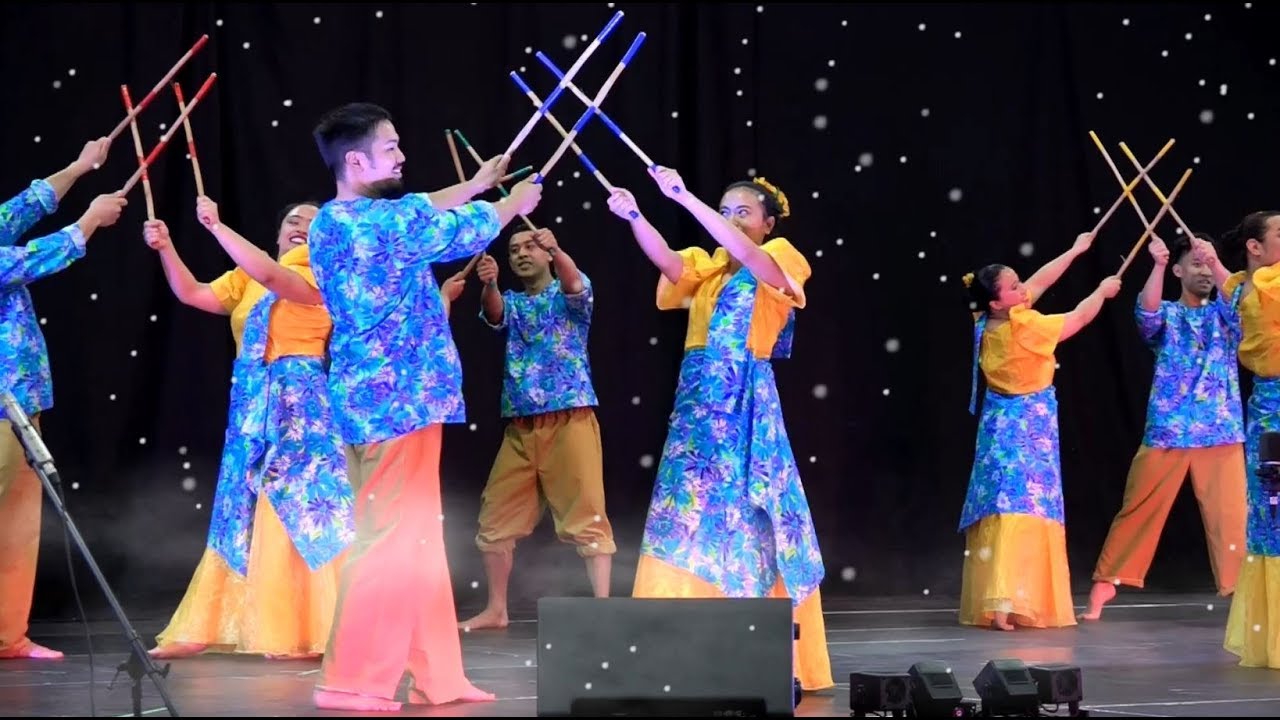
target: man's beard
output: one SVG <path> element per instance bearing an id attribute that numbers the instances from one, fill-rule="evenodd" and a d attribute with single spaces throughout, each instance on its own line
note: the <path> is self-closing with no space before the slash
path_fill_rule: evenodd
<path id="1" fill-rule="evenodd" d="M 367 188 L 367 195 L 372 198 L 377 199 L 396 199 L 404 194 L 404 188 L 402 180 L 398 178 L 388 178 L 370 184 Z"/>

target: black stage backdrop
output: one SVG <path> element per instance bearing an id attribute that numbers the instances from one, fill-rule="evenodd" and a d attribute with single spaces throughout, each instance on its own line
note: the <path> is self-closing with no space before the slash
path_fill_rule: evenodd
<path id="1" fill-rule="evenodd" d="M 1195 170 L 1176 206 L 1191 226 L 1218 234 L 1250 211 L 1279 204 L 1267 164 L 1280 154 L 1275 29 L 1280 12 L 1266 3 L 1133 4 L 625 5 L 595 4 L 155 4 L 11 5 L 0 13 L 5 90 L 0 186 L 7 197 L 72 160 L 86 140 L 105 134 L 122 118 L 120 83 L 139 100 L 203 32 L 211 41 L 178 77 L 188 98 L 212 71 L 218 83 L 192 116 L 207 192 L 221 204 L 224 221 L 271 248 L 277 210 L 291 200 L 331 197 L 332 185 L 309 134 L 323 110 L 354 99 L 380 103 L 393 111 L 406 154 L 409 189 L 432 190 L 455 181 L 443 131 L 459 127 L 486 157 L 502 151 L 533 110 L 507 75 L 517 69 L 544 99 L 556 81 L 531 53 L 542 50 L 566 70 L 617 8 L 626 18 L 576 78 L 592 96 L 639 31 L 648 38 L 602 106 L 658 162 L 679 168 L 696 194 L 714 205 L 726 183 L 759 173 L 787 191 L 794 213 L 781 227 L 814 266 L 792 360 L 777 363 L 784 410 L 825 555 L 828 595 L 957 594 L 964 541 L 955 531 L 973 454 L 975 420 L 969 414 L 972 326 L 960 277 L 980 264 L 1004 260 L 1026 276 L 1090 228 L 1118 195 L 1118 184 L 1086 133 L 1096 130 L 1127 178 L 1134 172 L 1117 145 L 1125 140 L 1145 163 L 1171 137 L 1178 142 L 1152 175 L 1167 193 L 1187 167 Z M 166 616 L 178 601 L 203 548 L 224 428 L 233 346 L 227 321 L 177 304 L 140 232 L 146 209 L 138 186 L 121 223 L 94 236 L 86 259 L 32 287 L 51 355 L 57 402 L 43 420 L 75 517 L 108 577 L 128 605 Z M 687 316 L 654 309 L 655 271 L 605 204 L 606 194 L 570 153 L 554 167 L 534 221 L 551 227 L 596 285 L 597 304 L 591 350 L 603 435 L 609 508 L 620 544 L 613 591 L 627 594 L 674 390 Z M 1152 263 L 1143 249 L 1118 297 L 1087 330 L 1060 349 L 1061 449 L 1074 586 L 1083 591 L 1121 495 L 1129 460 L 1140 441 L 1152 361 L 1135 332 L 1131 307 Z M 473 279 L 451 322 L 463 358 L 469 423 L 447 428 L 442 463 L 450 557 L 460 605 L 481 603 L 485 586 L 473 540 L 478 497 L 498 443 L 502 340 L 478 321 L 478 285 Z M 232 265 L 194 218 L 194 183 L 180 133 L 151 171 L 158 214 L 170 223 L 179 250 L 200 280 L 211 280 Z M 643 209 L 676 247 L 712 243 L 649 179 L 641 162 L 599 122 L 591 122 L 579 142 L 612 182 L 633 189 Z M 1201 590 L 1213 586 L 1196 506 L 1187 487 L 1175 507 L 1150 579 L 1153 587 Z M 549 517 L 517 555 L 513 601 L 589 589 L 577 556 L 554 541 Z M 1067 311 L 1118 265 L 1142 230 L 1127 204 L 1040 306 L 1044 311 Z M 35 617 L 74 618 L 60 526 L 47 504 Z M 71 223 L 97 193 L 118 189 L 137 166 L 126 130 L 102 170 L 81 180 L 56 214 L 27 237 Z M 515 155 L 513 166 L 542 165 L 561 138 L 542 121 Z M 140 118 L 148 149 L 178 113 L 167 90 Z M 585 106 L 566 93 L 552 113 L 570 127 Z M 87 604 L 101 608 L 100 596 L 77 561 Z M 1150 218 L 1160 204 L 1141 186 L 1137 195 Z"/>

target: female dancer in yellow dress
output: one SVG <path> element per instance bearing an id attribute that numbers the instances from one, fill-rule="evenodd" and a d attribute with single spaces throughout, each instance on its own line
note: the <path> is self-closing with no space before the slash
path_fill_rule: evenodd
<path id="1" fill-rule="evenodd" d="M 1114 297 L 1121 286 L 1118 277 L 1108 277 L 1069 313 L 1044 315 L 1031 307 L 1060 277 L 1074 260 L 1092 245 L 1092 233 L 1080 234 L 1072 249 L 1045 265 L 1024 284 L 1009 266 L 989 265 L 965 277 L 975 315 L 973 381 L 970 412 L 975 410 L 979 368 L 988 383 L 978 430 L 976 453 L 959 528 L 966 536 L 959 623 L 1013 631 L 1015 625 L 1044 628 L 1075 625 L 1066 548 L 1061 483 L 1057 402 L 1053 382 L 1056 346 L 1079 332 L 1096 317 L 1106 299 Z"/>
<path id="2" fill-rule="evenodd" d="M 1254 375 L 1252 390 L 1247 403 L 1245 449 L 1247 477 L 1247 552 L 1232 600 L 1223 647 L 1240 658 L 1240 666 L 1280 668 L 1280 521 L 1272 518 L 1269 495 L 1258 473 L 1260 440 L 1264 432 L 1280 432 L 1280 212 L 1256 212 L 1246 216 L 1240 224 L 1221 239 L 1227 257 L 1242 255 L 1246 270 L 1232 274 L 1223 285 L 1223 292 L 1238 303 L 1243 335 L 1238 351 L 1239 362 Z"/>
<path id="3" fill-rule="evenodd" d="M 662 192 L 690 212 L 721 247 L 711 254 L 696 246 L 676 252 L 639 212 L 632 194 L 616 188 L 609 200 L 610 210 L 629 222 L 640 246 L 660 272 L 656 303 L 661 310 L 689 308 L 689 324 L 674 408 L 649 510 L 633 591 L 633 597 L 788 597 L 792 601 L 800 635 L 795 651 L 796 675 L 805 691 L 833 687 L 819 588 L 825 573 L 810 512 L 784 424 L 771 358 L 788 356 L 794 311 L 806 307 L 804 286 L 812 270 L 801 253 L 785 238 L 766 239 L 790 209 L 785 195 L 762 178 L 731 184 L 722 195 L 719 212 L 693 196 L 674 169 L 659 168 L 652 172 Z"/>
<path id="4" fill-rule="evenodd" d="M 352 492 L 347 478 L 345 457 L 330 410 L 325 361 L 331 324 L 315 284 L 306 243 L 309 226 L 318 209 L 314 203 L 298 203 L 287 207 L 278 230 L 279 257 L 276 261 L 219 221 L 216 205 L 205 196 L 197 200 L 197 216 L 239 266 L 208 284 L 198 283 L 177 255 L 163 221 L 146 223 L 146 243 L 159 252 L 171 288 L 182 303 L 216 314 L 229 315 L 239 351 L 234 367 L 228 425 L 206 549 L 188 589 L 169 625 L 158 636 L 154 657 L 181 657 L 205 651 L 260 654 L 272 657 L 302 657 L 323 654 L 334 616 L 339 568 L 354 535 Z"/>

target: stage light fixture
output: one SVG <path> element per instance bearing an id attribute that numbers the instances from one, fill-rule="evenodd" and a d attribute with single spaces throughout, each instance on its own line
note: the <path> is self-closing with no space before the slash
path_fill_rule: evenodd
<path id="1" fill-rule="evenodd" d="M 974 687 L 981 700 L 983 716 L 1038 716 L 1040 697 L 1039 689 L 1025 663 L 1016 659 L 996 659 L 988 662 L 974 680 Z"/>
<path id="2" fill-rule="evenodd" d="M 910 676 L 902 673 L 868 672 L 855 672 L 850 674 L 850 708 L 854 717 L 864 717 L 866 713 L 880 713 L 891 712 L 893 717 L 903 717 L 911 705 L 910 684 Z"/>

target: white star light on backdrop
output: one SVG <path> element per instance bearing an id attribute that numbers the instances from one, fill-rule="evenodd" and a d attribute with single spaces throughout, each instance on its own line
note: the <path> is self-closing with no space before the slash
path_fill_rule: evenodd
<path id="1" fill-rule="evenodd" d="M 873 166 L 874 156 L 870 151 L 859 153 L 854 171 L 860 172 Z M 588 40 L 588 36 L 582 35 L 580 39 L 571 34 L 565 34 L 562 39 L 563 48 L 572 50 Z M 832 81 L 826 77 L 817 77 L 812 83 L 816 93 L 827 93 L 832 87 Z M 827 115 L 815 115 L 812 122 L 816 130 L 827 130 L 830 121 Z M 828 397 L 829 390 L 826 384 L 813 385 L 812 392 L 815 399 L 822 400 Z M 1215 116 L 1214 109 L 1203 109 L 1198 116 L 1204 125 L 1214 124 Z M 181 479 L 182 490 L 193 493 L 197 484 L 196 478 L 189 475 Z M 952 187 L 946 196 L 953 203 L 959 203 L 964 196 L 960 187 Z M 891 338 L 885 342 L 885 351 L 896 354 L 901 348 L 900 340 Z M 1029 257 L 1034 254 L 1034 245 L 1025 241 L 1018 249 L 1022 256 Z M 846 581 L 852 581 L 857 575 L 853 567 L 846 567 L 841 572 L 841 577 Z M 646 454 L 639 461 L 642 468 L 651 468 L 655 463 L 655 456 Z M 1229 85 L 1224 82 L 1219 84 L 1219 97 L 1228 97 Z M 918 110 L 923 119 L 931 116 L 931 108 L 923 107 Z M 979 554 L 984 561 L 990 557 L 990 549 L 984 548 Z M 63 81 L 56 78 L 52 83 L 53 90 L 61 89 Z M 581 209 L 589 212 L 593 207 L 591 201 L 584 201 Z M 281 104 L 286 108 L 292 107 L 293 99 L 284 99 Z M 658 346 L 658 338 L 652 335 L 648 340 L 651 346 Z M 733 67 L 734 76 L 742 76 L 742 67 Z M 906 164 L 909 160 L 905 154 L 899 156 L 899 164 Z M 384 18 L 384 11 L 378 9 L 373 15 L 379 19 Z M 829 59 L 826 64 L 833 69 L 836 64 L 836 59 Z M 927 25 L 923 22 L 918 25 L 919 32 L 926 31 Z M 756 169 L 751 167 L 748 171 L 748 177 L 755 177 Z M 890 396 L 890 389 L 886 387 L 881 390 L 884 397 Z M 744 97 L 744 91 L 736 88 L 735 93 L 736 97 Z M 671 110 L 671 119 L 678 119 L 679 111 Z M 632 405 L 640 405 L 640 397 L 632 397 Z M 1245 115 L 1250 121 L 1257 117 L 1253 111 Z M 823 251 L 819 249 L 813 253 L 818 258 L 824 257 Z M 1273 68 L 1276 64 L 1276 58 L 1270 58 L 1267 63 Z M 1187 41 L 1192 41 L 1192 32 L 1186 32 L 1184 36 Z M 314 24 L 321 25 L 321 18 L 317 16 L 312 19 Z M 962 37 L 962 32 L 956 29 L 953 36 L 958 39 Z M 838 247 L 843 245 L 843 238 L 836 238 L 835 243 Z M 947 275 L 941 274 L 938 279 L 944 284 L 947 280 Z M 469 429 L 474 432 L 478 429 L 476 423 L 470 423 Z M 918 251 L 917 258 L 924 259 L 926 255 L 924 251 Z M 1104 92 L 1098 91 L 1095 96 L 1100 100 L 1104 98 Z M 1130 26 L 1130 20 L 1124 17 L 1122 24 L 1126 27 Z M 271 120 L 271 127 L 279 127 L 279 120 Z M 74 77 L 77 70 L 70 68 L 67 75 Z M 812 191 L 812 197 L 816 200 L 821 194 L 817 191 Z M 872 276 L 874 280 L 880 280 L 880 272 L 875 272 Z M 749 44 L 748 38 L 743 37 L 741 42 L 744 47 Z M 1161 57 L 1169 57 L 1169 50 L 1162 50 Z M 753 120 L 746 119 L 746 127 L 753 127 Z M 242 47 L 249 51 L 250 43 L 245 40 Z M 188 448 L 181 447 L 178 454 L 185 455 Z M 1212 16 L 1207 13 L 1203 16 L 1206 22 L 1210 21 Z M 526 54 L 532 54 L 533 47 L 525 47 Z M 91 301 L 98 300 L 97 293 L 91 293 Z M 1207 80 L 1201 79 L 1198 84 L 1205 88 Z M 817 457 L 811 455 L 808 462 L 816 463 Z M 217 27 L 223 27 L 223 19 L 217 19 Z M 182 469 L 189 470 L 191 463 L 185 462 Z M 561 224 L 564 218 L 557 216 L 554 221 Z M 1195 156 L 1193 163 L 1200 164 L 1200 156 Z M 557 187 L 564 187 L 564 180 L 557 181 Z M 146 438 L 139 438 L 139 444 L 146 445 Z M 113 392 L 109 397 L 113 402 L 118 398 Z M 157 322 L 157 316 L 152 314 L 149 321 Z M 36 135 L 33 142 L 40 143 L 42 138 Z M 1094 215 L 1100 214 L 1100 208 L 1094 207 Z M 133 349 L 130 356 L 137 357 L 138 351 Z M 581 173 L 574 171 L 573 178 L 579 178 Z M 46 324 L 47 318 L 40 318 L 40 324 Z M 840 24 L 846 28 L 849 22 L 845 20 Z M 757 6 L 757 12 L 763 12 L 763 6 Z M 602 667 L 607 670 L 608 662 L 603 662 Z M 162 123 L 159 128 L 164 131 L 167 127 Z M 201 504 L 196 503 L 196 510 L 201 509 Z M 472 582 L 472 588 L 478 587 L 478 583 Z M 936 238 L 937 234 L 935 230 L 930 236 Z M 923 594 L 928 595 L 930 590 L 925 589 Z M 1250 7 L 1250 3 L 1245 3 L 1246 10 Z M 1212 610 L 1214 605 L 1209 605 L 1207 609 Z M 79 484 L 72 484 L 74 490 Z M 633 645 L 630 652 L 636 652 Z"/>

